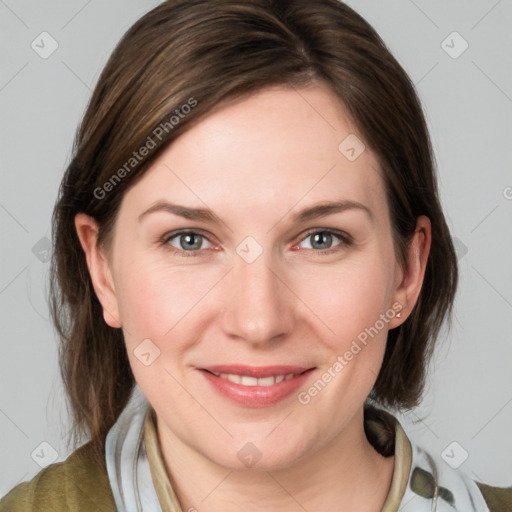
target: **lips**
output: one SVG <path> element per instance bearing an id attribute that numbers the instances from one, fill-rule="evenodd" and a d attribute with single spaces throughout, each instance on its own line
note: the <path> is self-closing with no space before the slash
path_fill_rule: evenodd
<path id="1" fill-rule="evenodd" d="M 240 405 L 248 407 L 263 407 L 273 405 L 285 399 L 302 385 L 314 368 L 303 367 L 299 366 L 281 365 L 261 367 L 256 367 L 241 365 L 217 365 L 199 369 L 210 384 L 223 396 Z"/>
<path id="2" fill-rule="evenodd" d="M 208 371 L 217 375 L 224 374 L 253 377 L 258 379 L 273 376 L 296 374 L 302 373 L 310 368 L 306 367 L 285 365 L 279 365 L 260 367 L 241 365 L 217 365 L 213 366 L 204 367 L 203 369 Z"/>

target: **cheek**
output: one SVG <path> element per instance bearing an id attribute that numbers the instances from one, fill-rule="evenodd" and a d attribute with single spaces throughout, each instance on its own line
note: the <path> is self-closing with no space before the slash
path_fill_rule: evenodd
<path id="1" fill-rule="evenodd" d="M 147 338 L 154 339 L 156 343 L 162 344 L 161 340 L 169 336 L 176 337 L 177 333 L 182 332 L 192 320 L 195 312 L 202 299 L 212 288 L 219 277 L 213 269 L 205 271 L 193 266 L 187 269 L 175 270 L 164 264 L 147 259 L 144 264 L 137 264 L 134 260 L 124 262 L 120 266 L 118 294 L 119 308 L 125 334 L 126 342 L 131 345 L 139 343 L 141 339 Z"/>
<path id="2" fill-rule="evenodd" d="M 190 323 L 188 315 L 200 298 L 202 288 L 192 286 L 190 275 L 186 278 L 182 272 L 171 271 L 148 260 L 143 264 L 134 260 L 125 262 L 120 266 L 118 291 L 120 312 L 124 337 L 130 364 L 136 380 L 147 397 L 154 402 L 158 396 L 169 396 L 170 389 L 179 394 L 179 390 L 172 376 L 177 374 L 173 363 L 181 360 L 188 346 L 193 343 L 194 337 L 189 333 Z M 144 361 L 145 354 L 149 354 L 149 360 Z"/>
<path id="3" fill-rule="evenodd" d="M 343 348 L 344 344 L 348 343 L 367 328 L 374 325 L 381 313 L 385 313 L 391 306 L 392 288 L 392 267 L 386 259 L 373 257 L 352 261 L 335 269 L 316 269 L 302 275 L 300 280 L 299 295 L 305 303 L 328 329 L 332 335 L 332 339 Z"/>
<path id="4" fill-rule="evenodd" d="M 150 272 L 138 272 L 131 275 L 123 284 L 120 290 L 119 298 L 120 314 L 124 330 L 128 337 L 133 343 L 133 338 L 139 336 L 151 338 L 156 337 L 165 329 L 169 329 L 169 320 L 164 310 L 165 305 L 174 299 L 170 290 L 176 289 L 167 287 L 165 282 Z"/>

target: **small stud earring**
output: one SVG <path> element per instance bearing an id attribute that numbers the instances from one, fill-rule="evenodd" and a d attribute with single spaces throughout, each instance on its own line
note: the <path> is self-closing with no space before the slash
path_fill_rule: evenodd
<path id="1" fill-rule="evenodd" d="M 400 311 L 396 313 L 396 317 L 399 318 L 401 317 L 401 312 Z"/>

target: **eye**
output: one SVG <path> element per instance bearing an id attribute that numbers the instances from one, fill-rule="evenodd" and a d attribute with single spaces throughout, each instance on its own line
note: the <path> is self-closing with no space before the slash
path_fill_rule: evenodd
<path id="1" fill-rule="evenodd" d="M 343 247 L 351 245 L 353 239 L 346 233 L 329 230 L 318 230 L 307 233 L 307 235 L 300 240 L 300 244 L 310 240 L 306 245 L 305 249 L 311 249 L 320 254 L 329 253 L 343 248 Z M 338 241 L 338 243 L 334 242 Z"/>
<path id="2" fill-rule="evenodd" d="M 204 235 L 195 231 L 183 231 L 176 233 L 171 233 L 164 236 L 161 242 L 174 252 L 189 253 L 196 253 L 211 246 L 210 243 Z M 191 256 L 196 254 L 182 254 L 185 256 Z M 205 243 L 210 245 L 205 247 Z"/>
<path id="3" fill-rule="evenodd" d="M 181 256 L 199 256 L 203 250 L 211 248 L 212 244 L 204 234 L 196 231 L 182 231 L 167 234 L 163 236 L 160 242 L 165 248 Z M 317 230 L 307 233 L 297 244 L 306 244 L 305 249 L 312 250 L 318 255 L 331 253 L 340 250 L 351 245 L 353 241 L 351 236 L 346 233 L 327 229 Z"/>

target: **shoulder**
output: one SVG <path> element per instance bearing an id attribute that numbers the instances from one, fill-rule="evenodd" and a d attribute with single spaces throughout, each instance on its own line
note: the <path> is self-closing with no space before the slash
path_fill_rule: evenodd
<path id="1" fill-rule="evenodd" d="M 0 502 L 0 512 L 65 512 L 92 510 L 103 512 L 115 512 L 115 502 L 112 494 L 106 469 L 94 459 L 92 445 L 87 443 L 73 452 L 65 461 L 53 464 L 39 472 L 31 481 L 22 483 L 10 491 Z"/>
<path id="2" fill-rule="evenodd" d="M 489 508 L 490 512 L 508 512 L 512 510 L 512 487 L 503 488 L 490 486 L 479 482 L 475 482 L 480 490 Z"/>
<path id="3" fill-rule="evenodd" d="M 434 509 L 439 501 L 452 510 L 468 512 L 480 512 L 484 510 L 491 512 L 512 512 L 512 487 L 504 488 L 491 486 L 474 480 L 458 467 L 453 466 L 439 454 L 429 452 L 408 438 L 398 420 L 388 412 L 368 406 L 365 410 L 365 431 L 369 440 L 378 452 L 386 456 L 395 452 L 395 470 L 397 477 L 397 487 L 404 490 L 398 493 L 401 497 L 401 505 L 400 510 L 417 512 L 418 497 L 429 501 L 426 510 Z M 397 510 L 395 502 L 388 510 Z"/>

